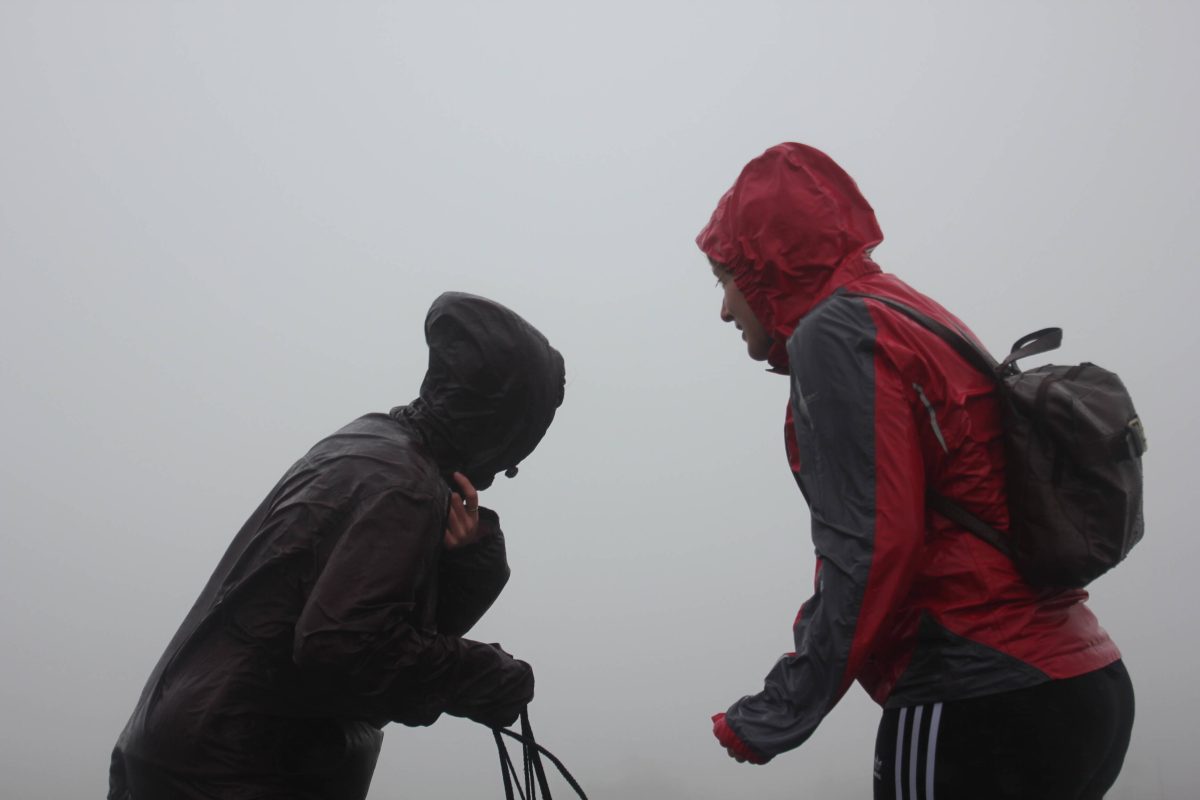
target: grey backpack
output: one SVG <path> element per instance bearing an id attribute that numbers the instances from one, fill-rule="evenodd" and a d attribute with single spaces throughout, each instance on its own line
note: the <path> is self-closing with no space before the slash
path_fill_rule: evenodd
<path id="1" fill-rule="evenodd" d="M 933 492 L 928 499 L 932 508 L 1009 555 L 1027 582 L 1038 588 L 1081 588 L 1119 563 L 1144 534 L 1142 456 L 1148 447 L 1144 431 L 1127 390 L 1117 375 L 1089 362 L 1071 366 L 1047 365 L 1021 372 L 1017 360 L 1058 348 L 1063 336 L 1060 328 L 1046 328 L 1019 339 L 1000 363 L 968 337 L 893 299 L 867 294 L 855 294 L 885 303 L 939 336 L 980 371 L 996 380 L 1003 410 L 1010 528 L 1008 534 L 998 531 L 951 500 Z"/>

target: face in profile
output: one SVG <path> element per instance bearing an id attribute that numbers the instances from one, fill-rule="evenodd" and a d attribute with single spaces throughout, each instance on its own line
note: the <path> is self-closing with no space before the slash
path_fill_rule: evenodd
<path id="1" fill-rule="evenodd" d="M 723 293 L 720 314 L 722 321 L 732 322 L 741 333 L 746 344 L 749 357 L 756 361 L 767 361 L 771 340 L 762 324 L 750 308 L 743 293 L 737 286 L 730 271 L 718 263 L 710 261 L 713 273 Z"/>

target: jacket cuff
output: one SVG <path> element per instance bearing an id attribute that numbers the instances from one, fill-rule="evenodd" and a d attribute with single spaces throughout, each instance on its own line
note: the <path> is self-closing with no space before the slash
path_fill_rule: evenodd
<path id="1" fill-rule="evenodd" d="M 712 716 L 713 726 L 713 733 L 721 745 L 746 761 L 759 765 L 766 764 L 771 758 L 757 753 L 744 742 L 740 738 L 727 723 L 725 713 L 720 713 Z"/>

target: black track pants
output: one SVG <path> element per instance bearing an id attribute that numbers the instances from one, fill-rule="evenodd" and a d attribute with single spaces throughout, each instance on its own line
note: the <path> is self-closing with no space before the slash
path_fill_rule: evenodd
<path id="1" fill-rule="evenodd" d="M 1121 660 L 1103 669 L 1070 679 L 1051 681 L 1026 689 L 967 700 L 885 710 L 878 730 L 874 768 L 874 800 L 987 800 L 991 798 L 1074 800 L 1099 800 L 1118 777 L 1129 744 L 1134 714 L 1134 696 L 1129 676 Z"/>

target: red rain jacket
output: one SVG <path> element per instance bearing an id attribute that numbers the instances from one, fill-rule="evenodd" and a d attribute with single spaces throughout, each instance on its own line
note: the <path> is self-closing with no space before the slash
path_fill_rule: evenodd
<path id="1" fill-rule="evenodd" d="M 774 371 L 790 375 L 791 393 L 785 436 L 790 464 L 810 509 L 817 564 L 814 594 L 804 603 L 794 625 L 795 651 L 780 658 L 766 678 L 763 692 L 738 700 L 717 723 L 717 734 L 744 747 L 761 762 L 803 743 L 856 678 L 879 704 L 896 707 L 982 696 L 1091 672 L 1119 659 L 1119 651 L 1084 604 L 1086 591 L 1038 592 L 1024 583 L 1007 556 L 928 508 L 925 493 L 935 489 L 1003 531 L 1008 528 L 1000 409 L 993 384 L 932 333 L 879 302 L 845 294 L 866 293 L 896 299 L 944 323 L 969 330 L 944 308 L 879 268 L 869 255 L 883 237 L 872 210 L 851 178 L 823 152 L 791 142 L 773 147 L 747 165 L 696 240 L 713 261 L 725 266 L 772 339 L 768 359 Z"/>

